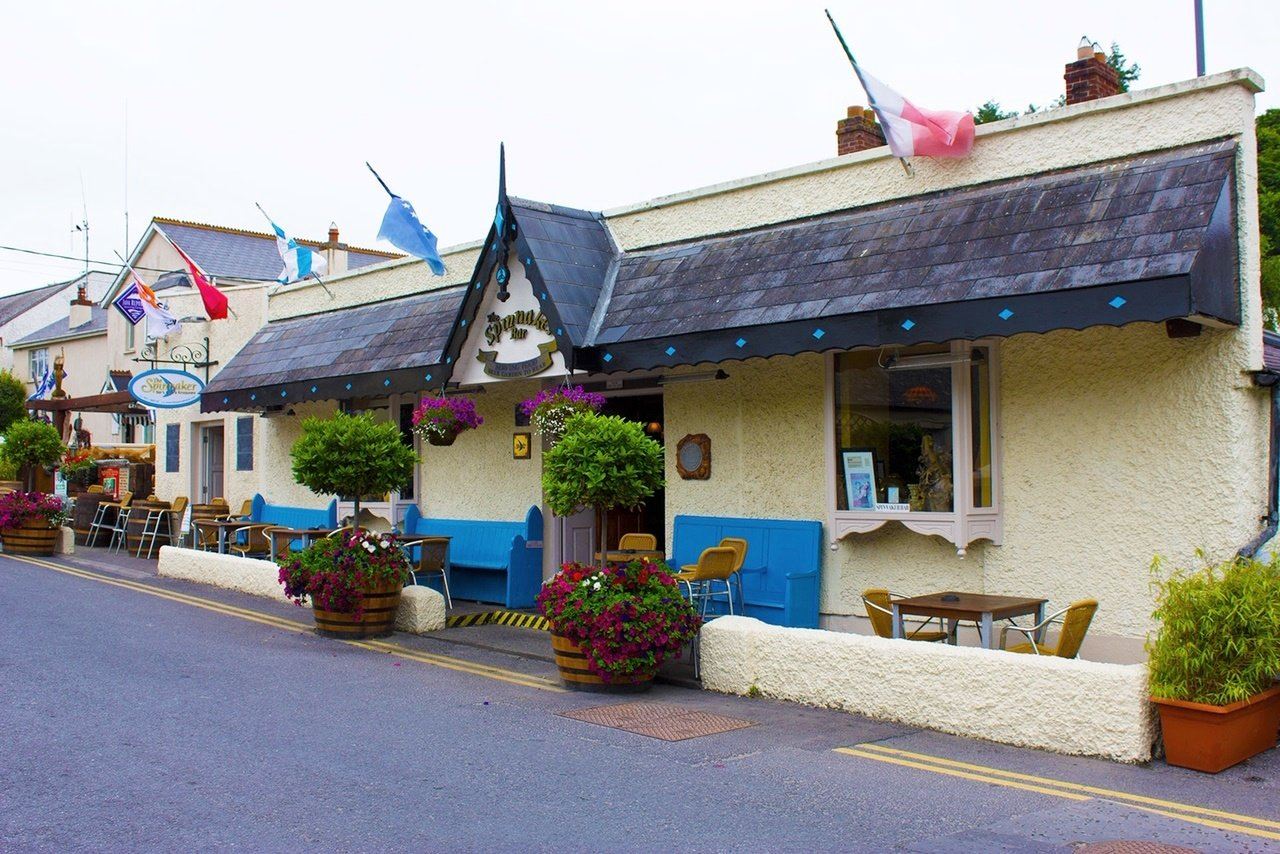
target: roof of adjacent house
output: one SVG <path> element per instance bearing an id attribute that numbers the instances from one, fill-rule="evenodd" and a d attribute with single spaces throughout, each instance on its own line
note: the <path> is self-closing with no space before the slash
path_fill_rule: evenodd
<path id="1" fill-rule="evenodd" d="M 0 297 L 0 325 L 6 324 L 27 311 L 54 296 L 74 281 L 57 283 L 13 294 Z"/>
<path id="2" fill-rule="evenodd" d="M 70 317 L 64 317 L 9 345 L 14 348 L 30 347 L 38 344 L 97 334 L 105 334 L 107 329 L 107 311 L 103 308 L 96 305 L 90 308 L 90 321 L 73 328 L 69 326 Z"/>

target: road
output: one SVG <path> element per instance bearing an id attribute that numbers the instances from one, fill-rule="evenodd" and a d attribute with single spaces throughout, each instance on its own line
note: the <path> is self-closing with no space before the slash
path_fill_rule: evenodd
<path id="1" fill-rule="evenodd" d="M 630 850 L 1071 851 L 1074 844 L 1118 839 L 1153 840 L 1209 851 L 1280 850 L 1280 761 L 1275 752 L 1213 778 L 1163 766 L 1135 767 L 988 744 L 797 705 L 660 686 L 644 699 L 751 721 L 752 727 L 671 743 L 561 716 L 566 712 L 632 700 L 558 691 L 546 662 L 398 634 L 389 644 L 361 646 L 320 638 L 301 630 L 310 615 L 299 609 L 208 588 L 83 568 L 69 571 L 0 556 L 0 851 Z"/>

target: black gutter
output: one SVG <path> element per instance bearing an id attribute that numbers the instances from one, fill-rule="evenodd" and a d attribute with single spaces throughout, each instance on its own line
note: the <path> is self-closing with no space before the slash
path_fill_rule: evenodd
<path id="1" fill-rule="evenodd" d="M 1262 530 L 1252 539 L 1238 550 L 1238 556 L 1246 558 L 1254 558 L 1258 551 L 1275 536 L 1280 528 L 1280 496 L 1277 489 L 1280 484 L 1280 374 L 1269 370 L 1254 372 L 1253 378 L 1256 385 L 1270 389 L 1271 398 L 1268 499 L 1267 515 L 1261 518 L 1265 523 Z"/>

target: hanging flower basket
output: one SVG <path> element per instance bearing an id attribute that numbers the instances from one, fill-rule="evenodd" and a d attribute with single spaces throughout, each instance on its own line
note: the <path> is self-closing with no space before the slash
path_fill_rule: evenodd
<path id="1" fill-rule="evenodd" d="M 603 394 L 587 391 L 580 386 L 562 386 L 557 388 L 545 389 L 520 404 L 522 413 L 529 418 L 535 430 L 544 437 L 548 444 L 553 444 L 561 438 L 568 418 L 582 412 L 599 412 L 607 401 Z"/>
<path id="2" fill-rule="evenodd" d="M 477 414 L 474 402 L 468 398 L 456 397 L 425 397 L 420 401 L 412 416 L 414 432 L 432 445 L 439 446 L 452 445 L 458 436 L 464 431 L 477 428 L 483 423 L 483 418 Z"/>

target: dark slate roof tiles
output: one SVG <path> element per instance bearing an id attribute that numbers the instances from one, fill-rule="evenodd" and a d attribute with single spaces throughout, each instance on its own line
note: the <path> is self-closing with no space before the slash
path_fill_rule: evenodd
<path id="1" fill-rule="evenodd" d="M 212 276 L 262 281 L 276 280 L 280 275 L 283 267 L 276 245 L 274 236 L 253 232 L 161 219 L 156 219 L 157 226 L 195 260 L 202 270 Z M 353 248 L 348 251 L 348 269 L 355 269 L 372 264 L 393 260 L 397 256 Z M 314 242 L 307 241 L 306 245 L 316 248 Z"/>

